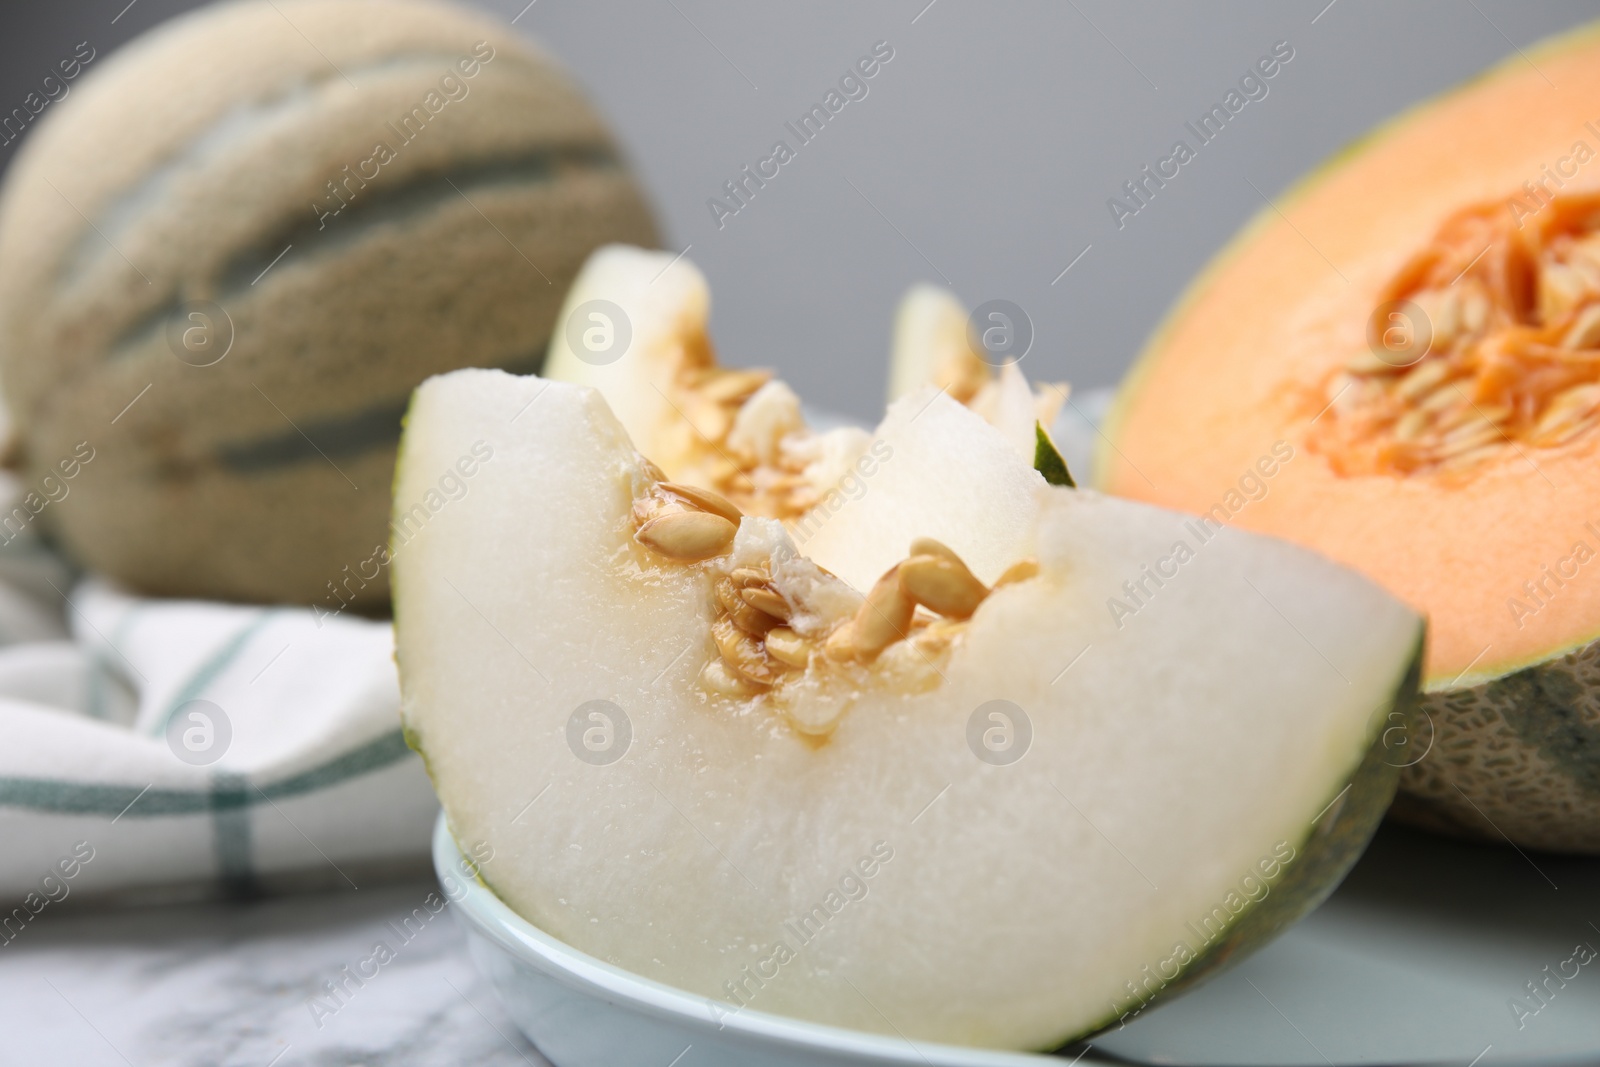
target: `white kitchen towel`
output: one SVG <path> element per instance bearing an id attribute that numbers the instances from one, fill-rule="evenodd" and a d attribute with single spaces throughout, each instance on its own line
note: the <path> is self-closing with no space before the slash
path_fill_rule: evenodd
<path id="1" fill-rule="evenodd" d="M 44 907 L 75 892 L 133 898 L 235 894 L 335 885 L 351 887 L 392 872 L 424 870 L 436 803 L 419 759 L 409 751 L 401 733 L 391 627 L 385 622 L 294 609 L 132 597 L 92 578 L 75 583 L 64 565 L 37 541 L 22 536 L 0 548 L 0 946 Z"/>

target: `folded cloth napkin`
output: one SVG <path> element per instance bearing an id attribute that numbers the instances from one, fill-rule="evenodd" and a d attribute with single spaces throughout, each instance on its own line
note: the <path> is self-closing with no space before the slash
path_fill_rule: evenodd
<path id="1" fill-rule="evenodd" d="M 10 941 L 32 913 L 74 891 L 140 898 L 237 894 L 360 883 L 386 874 L 424 870 L 436 802 L 419 759 L 407 749 L 400 725 L 391 625 L 384 622 L 297 609 L 133 597 L 93 578 L 76 582 L 66 566 L 36 539 L 24 535 L 0 547 L 0 945 Z"/>

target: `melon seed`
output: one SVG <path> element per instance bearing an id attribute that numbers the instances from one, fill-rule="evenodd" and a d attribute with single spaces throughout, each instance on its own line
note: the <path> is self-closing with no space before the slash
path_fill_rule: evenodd
<path id="1" fill-rule="evenodd" d="M 1592 304 L 1581 312 L 1562 338 L 1561 346 L 1568 349 L 1584 349 L 1597 347 L 1600 343 L 1600 304 Z"/>
<path id="2" fill-rule="evenodd" d="M 1439 466 L 1439 471 L 1448 472 L 1470 468 L 1475 466 L 1481 462 L 1498 455 L 1503 451 L 1499 445 L 1490 445 L 1472 449 L 1468 451 L 1448 456 Z"/>
<path id="3" fill-rule="evenodd" d="M 666 504 L 660 497 L 651 494 L 635 498 L 631 507 L 631 514 L 636 526 L 642 526 L 663 510 Z"/>
<path id="4" fill-rule="evenodd" d="M 723 403 L 702 399 L 692 404 L 686 415 L 690 426 L 694 432 L 709 442 L 715 443 L 723 440 L 733 425 L 734 416 Z"/>
<path id="5" fill-rule="evenodd" d="M 768 631 L 765 640 L 765 650 L 772 657 L 782 663 L 795 668 L 804 669 L 809 665 L 810 646 L 802 637 L 790 628 L 781 626 Z"/>
<path id="6" fill-rule="evenodd" d="M 1412 410 L 1425 413 L 1430 413 L 1443 410 L 1461 404 L 1463 395 L 1458 387 L 1452 384 L 1447 384 L 1437 388 L 1419 401 Z"/>
<path id="7" fill-rule="evenodd" d="M 896 565 L 884 574 L 868 593 L 850 624 L 849 644 L 858 655 L 874 656 L 891 644 L 907 636 L 916 604 L 901 586 L 899 578 L 900 565 Z"/>
<path id="8" fill-rule="evenodd" d="M 732 697 L 749 697 L 757 691 L 757 687 L 750 685 L 730 671 L 722 660 L 713 658 L 703 668 L 700 676 L 702 684 L 713 692 Z"/>
<path id="9" fill-rule="evenodd" d="M 1548 447 L 1562 443 L 1593 422 L 1600 399 L 1600 388 L 1593 383 L 1570 388 L 1557 396 L 1545 410 L 1534 429 L 1535 442 Z"/>
<path id="10" fill-rule="evenodd" d="M 1432 325 L 1431 348 L 1442 350 L 1449 345 L 1461 328 L 1462 310 L 1462 299 L 1460 291 L 1452 287 L 1447 289 L 1434 308 L 1425 308 Z"/>
<path id="11" fill-rule="evenodd" d="M 939 653 L 948 648 L 952 641 L 964 631 L 965 625 L 959 622 L 946 620 L 931 624 L 914 635 L 912 640 L 916 647 L 925 653 Z"/>
<path id="12" fill-rule="evenodd" d="M 1395 363 L 1381 358 L 1375 353 L 1369 350 L 1362 350 L 1359 354 L 1349 360 L 1345 366 L 1345 370 L 1352 374 L 1361 375 L 1379 375 L 1395 373 L 1404 368 Z"/>
<path id="13" fill-rule="evenodd" d="M 738 507 L 721 495 L 711 491 L 675 482 L 660 482 L 659 488 L 680 498 L 702 511 L 718 515 L 735 524 L 739 523 L 744 515 Z"/>
<path id="14" fill-rule="evenodd" d="M 911 542 L 909 556 L 936 556 L 960 562 L 959 556 L 945 544 L 930 537 L 918 537 Z"/>
<path id="15" fill-rule="evenodd" d="M 1461 403 L 1455 407 L 1447 409 L 1435 417 L 1432 429 L 1437 436 L 1447 434 L 1466 424 L 1479 418 L 1478 411 L 1476 407 L 1469 403 Z"/>
<path id="16" fill-rule="evenodd" d="M 712 626 L 712 638 L 725 663 L 736 676 L 750 683 L 764 687 L 769 686 L 777 680 L 772 665 L 755 639 L 740 629 L 729 619 L 719 621 Z"/>
<path id="17" fill-rule="evenodd" d="M 1413 400 L 1437 386 L 1450 374 L 1451 366 L 1443 359 L 1421 362 L 1404 377 L 1394 388 L 1395 396 L 1403 400 Z"/>
<path id="18" fill-rule="evenodd" d="M 1420 409 L 1412 409 L 1407 411 L 1396 421 L 1393 432 L 1396 439 L 1402 442 L 1412 441 L 1418 438 L 1426 427 L 1430 418 L 1430 412 Z"/>
<path id="19" fill-rule="evenodd" d="M 792 613 L 788 604 L 781 595 L 770 589 L 763 586 L 752 586 L 739 591 L 740 598 L 748 605 L 778 620 L 788 621 Z"/>
<path id="20" fill-rule="evenodd" d="M 853 621 L 847 621 L 831 632 L 824 643 L 823 652 L 827 657 L 837 660 L 848 660 L 857 658 L 861 651 L 855 643 L 854 626 Z"/>
<path id="21" fill-rule="evenodd" d="M 725 370 L 720 369 L 696 387 L 700 395 L 714 401 L 723 402 L 742 401 L 766 384 L 772 377 L 771 371 Z"/>
<path id="22" fill-rule="evenodd" d="M 988 590 L 960 560 L 936 555 L 916 555 L 899 566 L 900 588 L 914 601 L 941 615 L 959 619 L 969 618 L 988 594 Z"/>
<path id="23" fill-rule="evenodd" d="M 796 702 L 785 709 L 785 718 L 798 733 L 811 737 L 823 737 L 830 733 L 850 708 L 852 701 L 847 699 L 821 701 L 817 700 Z"/>
<path id="24" fill-rule="evenodd" d="M 1493 423 L 1478 417 L 1474 417 L 1446 434 L 1438 444 L 1437 449 L 1440 455 L 1447 458 L 1503 439 L 1502 431 Z"/>
<path id="25" fill-rule="evenodd" d="M 1531 276 L 1498 268 L 1473 270 L 1481 251 L 1448 283 L 1425 287 L 1407 273 L 1396 279 L 1433 327 L 1426 356 L 1397 374 L 1386 373 L 1371 353 L 1357 352 L 1326 388 L 1324 408 L 1332 416 L 1322 423 L 1312 447 L 1330 454 L 1341 474 L 1383 469 L 1405 475 L 1442 465 L 1451 471 L 1464 470 L 1495 455 L 1494 449 L 1524 441 L 1540 447 L 1555 447 L 1600 425 L 1600 404 L 1584 391 L 1600 384 L 1600 287 L 1600 216 L 1589 215 L 1580 236 L 1563 234 L 1537 253 Z M 1442 230 L 1432 253 L 1435 268 L 1464 251 Z M 1530 294 L 1537 306 L 1530 317 L 1522 306 Z M 1361 455 L 1340 459 L 1355 444 Z M 1349 417 L 1349 429 L 1329 429 Z"/>
<path id="26" fill-rule="evenodd" d="M 780 619 L 753 607 L 741 597 L 730 579 L 725 578 L 717 582 L 715 589 L 716 599 L 726 614 L 741 630 L 759 637 L 779 623 Z"/>
<path id="27" fill-rule="evenodd" d="M 1489 298 L 1482 291 L 1474 290 L 1461 300 L 1461 319 L 1466 333 L 1472 336 L 1482 333 L 1487 324 L 1491 308 Z"/>
<path id="28" fill-rule="evenodd" d="M 1034 557 L 1026 557 L 1009 566 L 994 582 L 993 589 L 1029 580 L 1037 576 L 1040 572 L 1039 562 Z"/>
<path id="29" fill-rule="evenodd" d="M 1538 283 L 1538 303 L 1541 320 L 1549 322 L 1577 305 L 1588 292 L 1582 273 L 1562 263 L 1552 261 L 1541 264 Z"/>
<path id="30" fill-rule="evenodd" d="M 722 516 L 704 511 L 685 511 L 662 514 L 646 522 L 637 532 L 635 539 L 667 557 L 680 562 L 695 562 L 721 555 L 729 550 L 737 532 L 735 524 Z"/>

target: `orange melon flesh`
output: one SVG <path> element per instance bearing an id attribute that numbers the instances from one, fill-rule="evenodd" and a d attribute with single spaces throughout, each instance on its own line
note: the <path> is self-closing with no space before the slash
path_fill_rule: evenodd
<path id="1" fill-rule="evenodd" d="M 1408 259 L 1428 246 L 1445 220 L 1469 204 L 1520 200 L 1537 207 L 1522 185 L 1563 169 L 1561 195 L 1600 189 L 1600 32 L 1590 28 L 1510 60 L 1468 85 L 1396 119 L 1264 209 L 1192 288 L 1151 342 L 1117 399 L 1097 461 L 1098 483 L 1110 492 L 1201 513 L 1223 505 L 1214 515 L 1232 524 L 1297 540 L 1370 575 L 1431 618 L 1426 684 L 1431 688 L 1469 686 L 1584 645 L 1600 633 L 1600 434 L 1590 431 L 1559 447 L 1506 446 L 1462 479 L 1431 474 L 1342 476 L 1306 445 L 1322 415 L 1319 390 L 1346 362 L 1368 350 L 1367 321 Z M 1280 440 L 1294 453 L 1285 463 L 1271 455 Z M 1580 563 L 1573 552 L 1581 541 L 1597 557 Z M 1536 602 L 1522 587 L 1529 581 L 1546 583 Z M 1573 152 L 1580 141 L 1591 157 L 1579 165 Z M 1559 586 L 1545 575 L 1559 570 L 1567 575 Z"/>

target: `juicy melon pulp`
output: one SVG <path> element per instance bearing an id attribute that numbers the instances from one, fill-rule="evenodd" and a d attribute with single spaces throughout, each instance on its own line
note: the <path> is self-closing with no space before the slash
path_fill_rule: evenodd
<path id="1" fill-rule="evenodd" d="M 803 545 L 779 519 L 744 515 L 723 554 L 690 563 L 643 543 L 649 521 L 701 511 L 670 490 L 595 388 L 489 371 L 463 371 L 429 380 L 413 397 L 396 486 L 397 508 L 426 493 L 465 455 L 491 451 L 470 486 L 394 554 L 397 650 L 407 736 L 423 754 L 456 837 L 492 848 L 483 879 L 527 920 L 595 957 L 706 997 L 710 1018 L 752 1009 L 922 1039 L 1013 1048 L 1047 1048 L 1112 1022 L 1281 928 L 1328 893 L 1363 846 L 1394 789 L 1377 739 L 1406 712 L 1423 630 L 1419 618 L 1366 580 L 1304 550 L 1088 492 L 1049 487 L 984 419 L 931 389 L 902 399 L 863 452 L 882 456 L 864 494 L 833 511 Z M 986 593 L 968 620 L 920 617 L 876 654 L 836 654 L 833 637 L 862 625 L 863 595 L 878 597 L 884 561 L 905 561 L 909 536 L 938 538 L 970 564 Z M 767 574 L 810 658 L 771 687 L 726 686 L 723 583 L 756 569 Z M 1146 592 L 1132 616 L 1107 609 L 1138 582 Z"/>
<path id="2" fill-rule="evenodd" d="M 1398 120 L 1328 165 L 1248 226 L 1193 287 L 1151 342 L 1119 394 L 1099 457 L 1097 483 L 1107 491 L 1296 540 L 1372 577 L 1429 617 L 1427 725 L 1403 787 L 1428 810 L 1407 813 L 1438 828 L 1538 847 L 1600 851 L 1599 583 L 1588 574 L 1600 549 L 1600 302 L 1600 139 L 1588 124 L 1600 85 L 1600 37 L 1591 28 L 1540 48 L 1533 62 L 1522 56 Z"/>
<path id="3" fill-rule="evenodd" d="M 1234 490 L 1231 521 L 1310 545 L 1369 574 L 1430 616 L 1429 687 L 1485 682 L 1600 636 L 1600 582 L 1574 582 L 1526 613 L 1507 606 L 1514 597 L 1535 606 L 1522 586 L 1566 558 L 1600 512 L 1591 472 L 1599 452 L 1600 330 L 1563 341 L 1600 297 L 1600 176 L 1578 168 L 1572 182 L 1532 195 L 1524 185 L 1562 158 L 1570 170 L 1576 137 L 1600 148 L 1584 125 L 1600 82 L 1600 36 L 1591 29 L 1542 48 L 1537 72 L 1521 57 L 1397 120 L 1316 172 L 1278 202 L 1288 221 L 1265 208 L 1193 286 L 1151 342 L 1119 396 L 1099 459 L 1098 484 L 1115 493 L 1205 514 Z M 1296 452 L 1260 499 L 1238 507 L 1239 481 L 1281 439 Z M 1418 158 L 1450 163 L 1418 172 Z"/>

